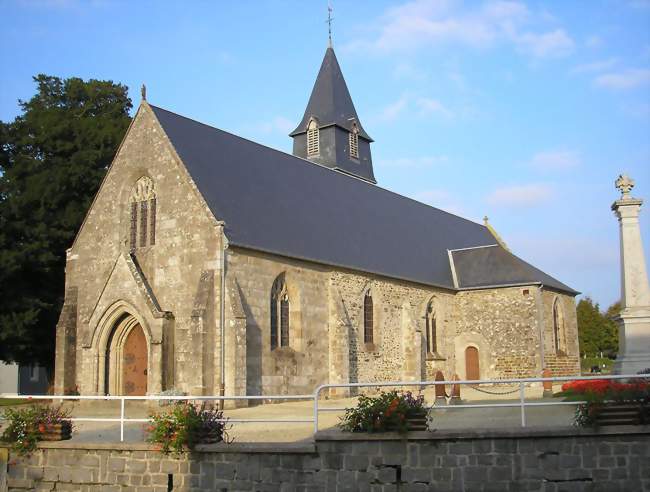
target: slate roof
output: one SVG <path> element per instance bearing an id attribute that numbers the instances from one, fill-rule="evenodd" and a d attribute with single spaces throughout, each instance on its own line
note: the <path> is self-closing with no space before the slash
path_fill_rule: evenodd
<path id="1" fill-rule="evenodd" d="M 300 123 L 294 131 L 290 133 L 291 137 L 307 131 L 307 126 L 311 117 L 316 117 L 321 128 L 327 126 L 336 125 L 349 131 L 352 131 L 352 122 L 356 121 L 360 137 L 372 142 L 372 140 L 362 127 L 349 92 L 336 56 L 332 47 L 328 47 L 322 63 L 303 117 Z"/>
<path id="2" fill-rule="evenodd" d="M 574 290 L 514 255 L 498 245 L 451 251 L 459 288 L 477 288 L 497 285 L 541 283 L 559 290 L 577 294 Z"/>
<path id="3" fill-rule="evenodd" d="M 225 132 L 157 107 L 150 106 L 214 215 L 226 223 L 226 235 L 232 245 L 430 285 L 454 289 L 448 250 L 495 244 L 495 239 L 486 227 L 381 188 L 365 181 Z M 490 256 L 486 258 L 455 252 L 463 285 L 472 286 L 488 281 L 491 285 L 512 279 L 539 282 L 573 294 L 571 289 L 515 257 Z M 477 268 L 484 274 L 472 277 L 472 268 Z M 488 261 L 483 267 L 473 262 Z"/>

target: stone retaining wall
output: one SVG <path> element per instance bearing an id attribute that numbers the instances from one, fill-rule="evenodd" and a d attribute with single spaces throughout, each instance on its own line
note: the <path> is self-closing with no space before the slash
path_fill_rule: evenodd
<path id="1" fill-rule="evenodd" d="M 319 434 L 314 444 L 239 444 L 206 446 L 187 456 L 165 457 L 145 445 L 46 443 L 28 459 L 10 455 L 7 475 L 9 490 L 51 490 L 143 492 L 237 490 L 266 491 L 427 491 L 517 491 L 524 490 L 555 491 L 650 491 L 650 426 L 643 427 L 609 428 L 605 431 L 567 429 L 502 431 L 498 432 L 410 433 L 407 439 L 395 434 L 369 435 Z M 4 468 L 6 463 L 0 469 L 0 484 Z"/>

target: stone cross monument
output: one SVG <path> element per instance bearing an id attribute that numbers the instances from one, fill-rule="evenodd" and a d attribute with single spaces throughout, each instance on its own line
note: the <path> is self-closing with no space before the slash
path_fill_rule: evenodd
<path id="1" fill-rule="evenodd" d="M 615 184 L 622 194 L 620 198 L 612 204 L 612 209 L 620 222 L 621 296 L 622 311 L 616 320 L 619 326 L 619 354 L 613 370 L 618 374 L 633 374 L 650 367 L 650 291 L 638 217 L 643 200 L 631 197 L 630 192 L 635 182 L 626 175 L 620 175 Z"/>

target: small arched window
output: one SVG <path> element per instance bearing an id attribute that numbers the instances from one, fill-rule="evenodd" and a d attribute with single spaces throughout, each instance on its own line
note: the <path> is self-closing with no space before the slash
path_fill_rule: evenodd
<path id="1" fill-rule="evenodd" d="M 564 326 L 564 318 L 561 306 L 558 298 L 556 298 L 553 305 L 553 330 L 554 348 L 556 353 L 561 355 L 564 354 L 563 346 Z"/>
<path id="2" fill-rule="evenodd" d="M 130 222 L 129 245 L 131 251 L 135 251 L 139 247 L 144 247 L 154 245 L 156 238 L 156 196 L 153 181 L 148 176 L 143 176 L 136 182 L 130 198 Z"/>
<path id="3" fill-rule="evenodd" d="M 307 133 L 307 156 L 310 157 L 319 155 L 319 130 L 318 125 L 316 121 L 312 119 L 309 123 Z"/>
<path id="4" fill-rule="evenodd" d="M 364 328 L 364 343 L 372 344 L 374 340 L 374 331 L 373 308 L 373 300 L 370 291 L 367 291 L 364 297 L 364 310 L 363 314 Z"/>
<path id="5" fill-rule="evenodd" d="M 425 327 L 426 349 L 428 354 L 437 354 L 437 327 L 436 314 L 434 306 L 434 298 L 427 305 L 425 316 Z"/>
<path id="6" fill-rule="evenodd" d="M 272 288 L 271 298 L 270 341 L 270 346 L 272 350 L 278 347 L 286 347 L 290 345 L 290 303 L 289 296 L 284 278 L 284 273 L 276 278 Z"/>
<path id="7" fill-rule="evenodd" d="M 353 127 L 349 134 L 349 147 L 350 157 L 355 159 L 359 159 L 358 140 L 358 129 L 356 124 L 353 124 Z"/>

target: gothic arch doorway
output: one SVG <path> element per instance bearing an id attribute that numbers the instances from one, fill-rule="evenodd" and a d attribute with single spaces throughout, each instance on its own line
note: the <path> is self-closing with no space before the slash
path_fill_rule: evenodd
<path id="1" fill-rule="evenodd" d="M 473 346 L 468 346 L 465 351 L 466 378 L 466 380 L 480 380 L 479 354 L 478 349 Z"/>
<path id="2" fill-rule="evenodd" d="M 115 395 L 142 396 L 147 394 L 149 366 L 149 344 L 143 328 L 136 318 L 129 314 L 124 314 L 115 324 L 106 346 L 105 369 L 105 394 Z"/>

